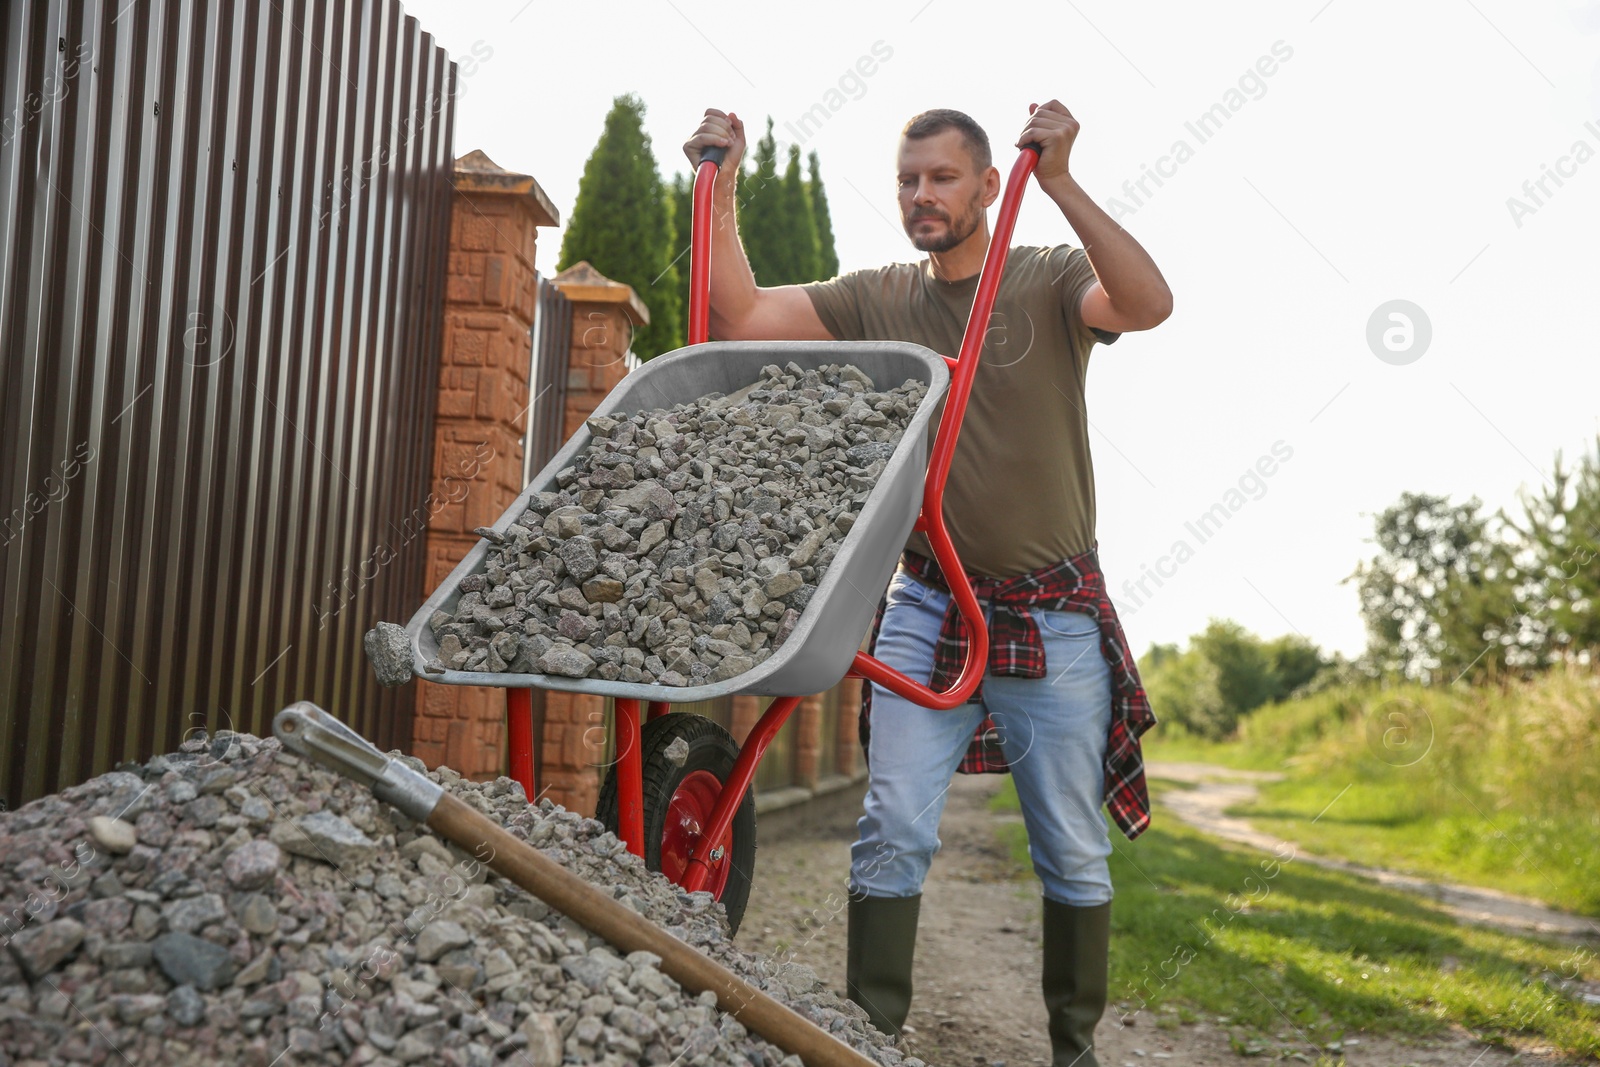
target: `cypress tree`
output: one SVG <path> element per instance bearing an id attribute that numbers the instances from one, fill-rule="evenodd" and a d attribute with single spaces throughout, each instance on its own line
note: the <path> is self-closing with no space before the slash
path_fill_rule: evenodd
<path id="1" fill-rule="evenodd" d="M 677 173 L 673 177 L 669 194 L 673 205 L 674 239 L 671 254 L 674 259 L 681 319 L 685 332 L 678 340 L 686 344 L 691 257 L 690 252 L 692 226 L 693 176 Z"/>
<path id="2" fill-rule="evenodd" d="M 828 201 L 820 175 L 819 159 L 815 150 L 809 154 L 809 176 L 808 189 L 818 240 L 819 255 L 818 262 L 818 279 L 829 279 L 838 275 L 839 263 L 835 247 Z"/>
<path id="3" fill-rule="evenodd" d="M 819 264 L 819 240 L 810 197 L 802 173 L 799 146 L 790 145 L 787 166 L 783 182 L 782 197 L 784 218 L 789 237 L 787 243 L 784 283 L 800 283 L 818 280 L 821 276 Z"/>
<path id="4" fill-rule="evenodd" d="M 741 175 L 739 222 L 741 235 L 756 282 L 762 286 L 773 286 L 785 283 L 788 228 L 785 223 L 781 185 L 776 172 L 776 144 L 773 132 L 773 121 L 769 116 L 765 135 L 759 139 L 752 154 L 753 173 Z"/>
<path id="5" fill-rule="evenodd" d="M 673 207 L 674 238 L 672 252 L 680 275 L 686 275 L 691 237 L 694 176 L 678 173 L 673 176 L 670 190 Z"/>
<path id="6" fill-rule="evenodd" d="M 651 311 L 651 324 L 635 333 L 632 348 L 641 360 L 681 344 L 683 333 L 679 307 L 682 299 L 674 258 L 673 208 L 657 168 L 649 136 L 643 129 L 644 105 L 636 95 L 616 96 L 600 139 L 585 166 L 571 218 L 563 240 L 558 269 L 565 269 L 583 259 L 610 279 L 630 285 Z"/>

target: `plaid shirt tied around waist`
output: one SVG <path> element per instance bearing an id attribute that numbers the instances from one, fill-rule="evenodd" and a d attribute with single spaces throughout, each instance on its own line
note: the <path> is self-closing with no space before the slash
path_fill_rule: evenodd
<path id="1" fill-rule="evenodd" d="M 1040 679 L 1046 676 L 1045 649 L 1030 608 L 1076 611 L 1090 615 L 1099 625 L 1101 651 L 1112 672 L 1112 711 L 1104 763 L 1104 801 L 1118 828 L 1131 840 L 1149 826 L 1150 809 L 1139 737 L 1156 722 L 1119 621 L 1107 593 L 1095 548 L 1007 580 L 967 574 L 974 596 L 993 605 L 987 673 Z M 952 595 L 937 640 L 930 689 L 944 691 L 954 684 L 967 657 L 968 639 L 965 623 Z M 1005 773 L 1010 771 L 999 748 L 983 740 L 995 724 L 985 715 L 958 769 L 962 773 Z M 925 585 L 951 593 L 936 561 L 908 549 L 902 555 L 902 566 Z M 872 683 L 863 681 L 859 734 L 864 752 L 869 746 Z M 887 594 L 879 604 L 872 628 L 869 650 L 874 652 L 887 601 Z M 969 701 L 982 702 L 981 682 Z"/>

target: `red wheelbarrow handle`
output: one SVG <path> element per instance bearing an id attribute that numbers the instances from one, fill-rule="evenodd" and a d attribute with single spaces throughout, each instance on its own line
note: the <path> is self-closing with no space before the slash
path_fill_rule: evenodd
<path id="1" fill-rule="evenodd" d="M 1030 174 L 1038 164 L 1038 146 L 1028 144 L 1013 164 L 1000 205 L 973 303 L 973 313 L 967 319 L 960 355 L 950 361 L 950 388 L 928 466 L 928 475 L 922 489 L 922 515 L 917 516 L 917 529 L 925 532 L 966 627 L 966 660 L 954 684 L 940 694 L 868 653 L 857 653 L 849 672 L 927 708 L 946 709 L 965 703 L 979 684 L 989 661 L 989 627 L 944 523 L 944 486 L 966 414 L 966 400 L 971 397 L 989 321 L 1011 249 L 1011 235 Z"/>
<path id="2" fill-rule="evenodd" d="M 943 494 L 996 297 L 1005 270 L 1013 230 L 1024 190 L 1040 156 L 1037 145 L 1026 145 L 1012 168 L 1001 203 L 958 358 L 948 361 L 953 376 L 926 476 L 922 510 L 915 528 L 925 531 L 940 569 L 950 587 L 968 636 L 966 660 L 958 677 L 948 690 L 937 692 L 865 652 L 857 652 L 848 675 L 862 677 L 925 707 L 948 710 L 965 702 L 977 686 L 987 666 L 989 639 L 985 618 L 947 530 L 943 510 Z"/>
<path id="3" fill-rule="evenodd" d="M 689 315 L 686 336 L 689 345 L 707 342 L 709 335 L 709 299 L 711 254 L 712 196 L 716 176 L 727 150 L 724 146 L 708 146 L 702 150 L 701 160 L 697 167 L 693 196 L 691 222 L 691 266 Z"/>
<path id="4" fill-rule="evenodd" d="M 867 678 L 926 707 L 948 709 L 967 701 L 986 668 L 989 643 L 986 622 L 947 530 L 942 509 L 943 491 L 980 357 L 983 342 L 1005 266 L 1022 194 L 1038 160 L 1039 146 L 1028 145 L 1013 165 L 984 264 L 958 359 L 947 358 L 953 376 L 925 480 L 922 512 L 915 527 L 926 531 L 943 574 L 963 576 L 952 585 L 956 602 L 970 636 L 966 661 L 953 687 L 938 693 L 865 653 L 857 652 L 849 674 Z M 692 345 L 709 339 L 709 293 L 713 188 L 725 149 L 707 148 L 697 169 L 693 199 L 690 298 L 688 340 Z M 730 830 L 736 806 L 742 802 L 763 752 L 802 698 L 776 698 L 747 736 L 701 837 L 716 852 Z M 618 765 L 619 830 L 633 852 L 644 855 L 638 700 L 617 700 L 616 706 Z M 711 873 L 708 858 L 695 849 L 681 884 L 690 892 L 706 887 Z M 661 711 L 652 703 L 652 718 Z"/>
<path id="5" fill-rule="evenodd" d="M 942 508 L 944 487 L 980 358 L 983 342 L 1007 261 L 1011 239 L 1026 184 L 1039 160 L 1039 145 L 1025 145 L 1011 171 L 996 220 L 958 358 L 945 357 L 953 375 L 925 480 L 922 510 L 915 528 L 926 532 L 942 574 L 963 576 L 950 585 L 968 635 L 967 656 L 957 680 L 949 689 L 939 693 L 865 652 L 857 652 L 847 676 L 862 677 L 927 708 L 948 709 L 964 703 L 976 688 L 986 668 L 989 640 L 983 611 L 971 589 L 947 529 Z M 713 186 L 726 149 L 714 145 L 705 149 L 697 169 L 693 198 L 689 323 L 687 340 L 691 344 L 705 342 L 709 335 L 709 293 Z"/>

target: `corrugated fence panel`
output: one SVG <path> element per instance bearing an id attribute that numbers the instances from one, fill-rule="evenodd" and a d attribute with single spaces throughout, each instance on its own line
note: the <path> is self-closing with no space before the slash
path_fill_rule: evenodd
<path id="1" fill-rule="evenodd" d="M 360 647 L 375 621 L 408 619 L 423 588 L 424 544 L 410 516 L 428 497 L 449 217 L 454 66 L 397 0 L 38 0 L 13 0 L 0 20 L 0 507 L 0 794 L 11 805 L 178 744 L 195 729 L 267 732 L 273 712 L 293 699 L 316 699 L 387 748 L 409 745 L 412 692 L 379 688 Z"/>
<path id="2" fill-rule="evenodd" d="M 528 425 L 528 439 L 525 445 L 525 482 L 531 482 L 536 474 L 550 461 L 565 443 L 564 422 L 568 366 L 570 359 L 572 327 L 572 305 L 561 291 L 541 277 L 538 281 L 538 310 L 533 344 L 534 354 L 534 372 L 530 377 L 534 394 Z"/>

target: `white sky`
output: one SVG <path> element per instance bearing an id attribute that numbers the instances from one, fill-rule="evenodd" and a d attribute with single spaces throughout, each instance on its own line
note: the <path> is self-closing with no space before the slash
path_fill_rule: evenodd
<path id="1" fill-rule="evenodd" d="M 1155 257 L 1175 293 L 1176 313 L 1162 327 L 1095 350 L 1088 379 L 1102 560 L 1132 644 L 1183 640 L 1213 617 L 1233 617 L 1264 636 L 1297 630 L 1328 648 L 1356 654 L 1364 643 L 1354 586 L 1339 583 L 1370 550 L 1371 516 L 1409 490 L 1482 497 L 1492 510 L 1546 477 L 1557 448 L 1575 457 L 1600 433 L 1600 361 L 1596 361 L 1597 228 L 1600 212 L 1600 144 L 1600 2 L 1472 0 L 1123 5 L 1091 0 L 1056 5 L 909 0 L 772 6 L 687 0 L 615 0 L 604 5 L 408 0 L 405 8 L 458 59 L 493 50 L 462 83 L 455 128 L 456 155 L 480 147 L 502 166 L 534 175 L 565 217 L 614 95 L 639 93 L 663 176 L 688 168 L 680 148 L 708 105 L 739 113 L 754 129 L 772 114 L 780 135 L 880 42 L 893 52 L 802 147 L 819 151 L 843 271 L 918 257 L 897 225 L 891 172 L 897 130 L 914 112 L 943 105 L 967 111 L 988 129 L 1005 172 L 1030 103 L 1058 96 L 1082 122 L 1072 169 L 1102 205 L 1184 138 L 1194 154 L 1123 223 Z M 1432 323 L 1431 347 L 1406 366 L 1378 360 L 1366 342 L 1368 317 L 1392 298 L 1419 304 Z M 1203 545 L 1186 528 L 1281 439 L 1294 455 Z M 1205 144 L 1186 129 L 1281 40 L 1293 53 Z M 1033 187 L 1023 207 L 1016 243 L 1079 243 L 1052 204 Z M 1570 176 L 1516 225 L 1506 201 L 1581 142 L 1589 148 Z M 1195 554 L 1148 596 L 1120 591 L 1182 538 Z M 541 233 L 538 267 L 552 273 L 560 234 Z"/>

